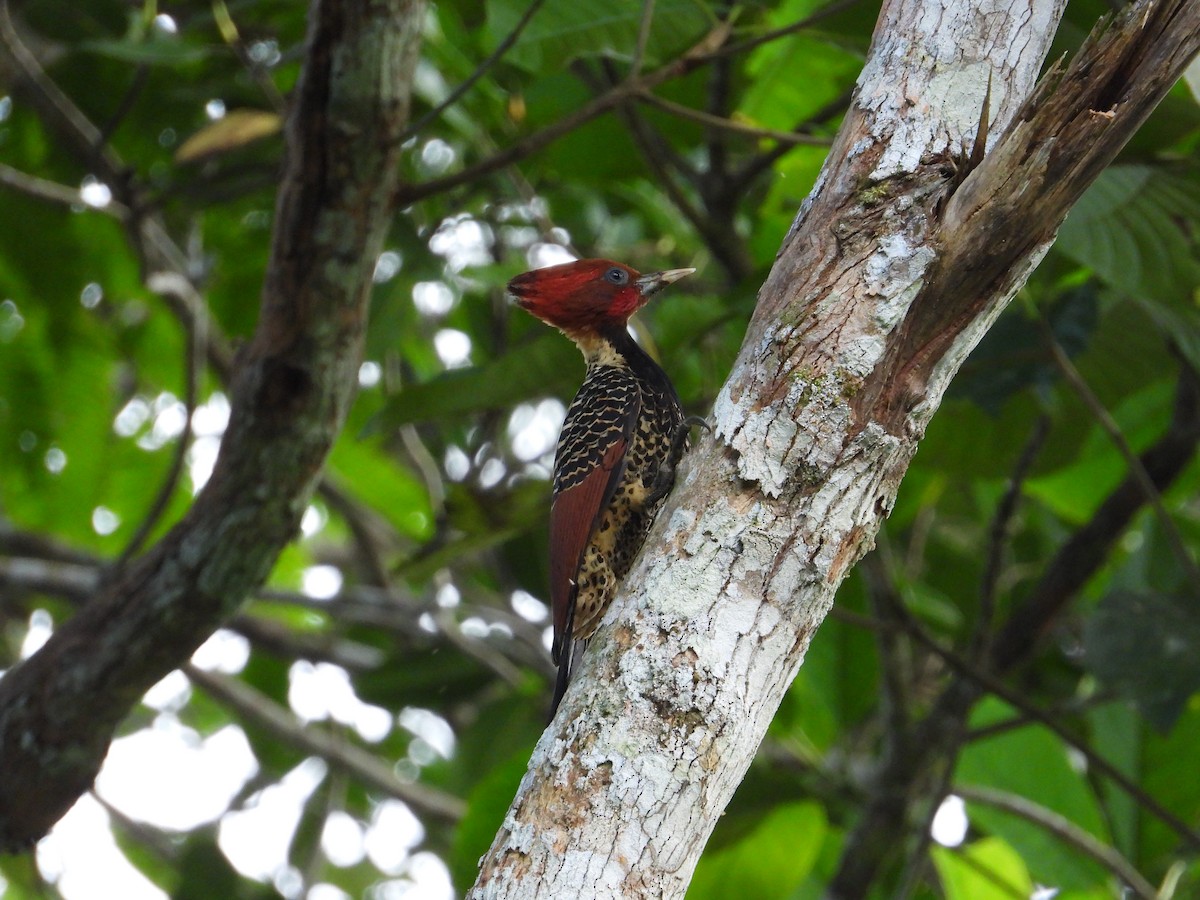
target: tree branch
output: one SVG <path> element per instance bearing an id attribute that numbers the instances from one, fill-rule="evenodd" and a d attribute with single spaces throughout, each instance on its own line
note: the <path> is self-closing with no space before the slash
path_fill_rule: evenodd
<path id="1" fill-rule="evenodd" d="M 405 129 L 401 137 L 402 142 L 417 134 L 465 95 L 470 88 L 500 60 L 516 42 L 530 21 L 546 0 L 532 0 L 513 29 L 497 46 L 494 51 L 477 66 L 470 76 L 460 83 L 447 97 Z"/>
<path id="2" fill-rule="evenodd" d="M 799 132 L 787 132 L 759 127 L 683 105 L 659 96 L 648 91 L 638 92 L 638 99 L 675 116 L 700 123 L 711 129 L 733 133 L 756 139 L 768 139 L 790 146 L 802 145 L 817 146 L 829 146 L 832 141 L 828 138 L 810 135 Z"/>
<path id="3" fill-rule="evenodd" d="M 185 339 L 183 356 L 185 425 L 178 438 L 167 474 L 149 509 L 122 551 L 115 565 L 120 568 L 139 552 L 167 509 L 183 474 L 188 449 L 191 445 L 193 422 L 198 400 L 198 384 L 201 373 L 204 340 L 195 333 L 196 320 L 190 317 L 180 317 Z M 176 273 L 157 273 L 148 278 L 148 287 L 162 294 L 178 295 L 178 302 L 196 308 L 204 304 L 189 280 Z"/>
<path id="4" fill-rule="evenodd" d="M 1200 599 L 1200 568 L 1192 558 L 1175 523 L 1163 504 L 1162 497 L 1149 473 L 1144 467 L 1115 420 L 1092 390 L 1059 343 L 1044 317 L 1038 317 L 1043 337 L 1050 350 L 1052 358 L 1064 379 L 1100 425 L 1127 464 L 1129 474 L 1136 482 L 1143 494 L 1146 502 L 1154 513 L 1167 543 L 1195 596 Z"/>
<path id="5" fill-rule="evenodd" d="M 1077 531 L 1059 549 L 1034 588 L 1013 611 L 993 642 L 991 668 L 1000 673 L 1010 670 L 1026 658 L 1056 620 L 1061 611 L 1100 566 L 1111 548 L 1146 502 L 1146 495 L 1140 478 L 1131 472 L 1107 497 L 1088 523 Z M 1165 491 L 1192 461 L 1200 444 L 1200 376 L 1182 359 L 1172 421 L 1165 435 L 1140 456 L 1140 463 L 1158 493 Z"/>
<path id="6" fill-rule="evenodd" d="M 181 668 L 191 681 L 217 700 L 290 746 L 325 759 L 332 766 L 362 781 L 366 786 L 407 803 L 415 809 L 447 821 L 458 821 L 466 812 L 466 804 L 461 799 L 425 784 L 404 781 L 396 777 L 392 767 L 361 747 L 320 730 L 302 726 L 290 712 L 238 679 L 227 677 L 186 664 Z"/>
<path id="7" fill-rule="evenodd" d="M 90 784 L 99 768 L 116 725 L 146 689 L 186 658 L 264 578 L 282 546 L 293 536 L 354 390 L 373 267 L 382 242 L 399 167 L 400 136 L 407 116 L 409 90 L 422 21 L 421 0 L 313 4 L 308 53 L 289 128 L 289 157 L 278 200 L 277 219 L 259 326 L 233 382 L 231 419 L 213 475 L 183 520 L 147 554 L 116 575 L 84 609 L 52 636 L 43 648 L 0 680 L 0 848 L 20 848 L 39 838 Z"/>
<path id="8" fill-rule="evenodd" d="M 1065 843 L 1101 864 L 1129 888 L 1133 895 L 1144 900 L 1155 900 L 1159 895 L 1153 886 L 1118 852 L 1060 815 L 1025 798 L 981 786 L 955 785 L 955 792 L 965 800 L 993 807 L 1016 815 L 1041 827 Z"/>

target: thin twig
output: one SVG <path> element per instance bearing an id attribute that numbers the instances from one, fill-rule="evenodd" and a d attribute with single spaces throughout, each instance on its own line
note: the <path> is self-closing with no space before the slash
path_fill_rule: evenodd
<path id="1" fill-rule="evenodd" d="M 634 53 L 630 67 L 630 77 L 635 78 L 640 75 L 653 20 L 655 0 L 643 0 L 638 32 Z"/>
<path id="2" fill-rule="evenodd" d="M 136 67 L 132 82 L 123 95 L 116 109 L 100 129 L 101 141 L 102 146 L 108 144 L 116 130 L 132 110 L 147 82 L 150 70 L 149 66 L 144 63 Z"/>
<path id="3" fill-rule="evenodd" d="M 1005 492 L 995 510 L 989 530 L 988 550 L 981 582 L 978 617 L 971 640 L 970 657 L 978 659 L 987 656 L 995 615 L 996 590 L 1009 537 L 1009 529 L 1017 508 L 1024 482 L 1049 432 L 1049 418 L 1043 414 L 1038 418 L 1009 479 Z"/>
<path id="4" fill-rule="evenodd" d="M 709 127 L 758 139 L 770 139 L 790 146 L 801 145 L 822 146 L 829 147 L 833 139 L 791 132 L 786 132 L 754 126 L 732 119 L 714 115 L 661 97 L 648 91 L 642 91 L 637 94 L 638 99 L 678 117 L 698 122 Z"/>
<path id="5" fill-rule="evenodd" d="M 1113 847 L 1101 841 L 1063 816 L 1024 797 L 982 786 L 955 785 L 954 792 L 964 799 L 1011 813 L 1042 828 L 1063 842 L 1094 860 L 1108 870 L 1142 900 L 1157 900 L 1157 891 L 1137 870 L 1130 862 Z"/>
<path id="6" fill-rule="evenodd" d="M 435 517 L 445 514 L 446 489 L 438 462 L 425 444 L 416 426 L 411 424 L 405 424 L 398 429 L 400 439 L 411 461 L 421 476 L 429 496 L 433 513 Z"/>
<path id="7" fill-rule="evenodd" d="M 856 6 L 861 0 L 840 0 L 816 11 L 805 18 L 738 43 L 729 44 L 713 52 L 711 58 L 736 55 L 748 52 L 758 47 L 794 33 L 805 30 L 822 21 Z"/>
<path id="8" fill-rule="evenodd" d="M 124 222 L 129 218 L 129 209 L 115 199 L 102 206 L 85 203 L 78 188 L 65 185 L 25 173 L 6 164 L 0 162 L 0 185 L 36 199 L 77 209 L 89 210 L 108 215 Z"/>
<path id="9" fill-rule="evenodd" d="M 1045 317 L 1039 314 L 1038 318 L 1044 338 L 1056 365 L 1066 381 L 1095 418 L 1126 462 L 1130 473 L 1141 489 L 1145 499 L 1155 514 L 1170 548 L 1187 577 L 1187 582 L 1194 592 L 1200 593 L 1200 568 L 1190 554 L 1173 520 L 1163 504 L 1161 495 L 1141 460 L 1129 444 L 1119 426 L 1071 361 L 1059 343 Z"/>
<path id="10" fill-rule="evenodd" d="M 533 0 L 514 28 L 500 43 L 493 52 L 478 65 L 474 71 L 449 94 L 446 98 L 408 127 L 401 135 L 402 142 L 414 136 L 456 102 L 488 71 L 501 59 L 515 43 L 539 8 L 544 4 L 545 0 Z"/>
<path id="11" fill-rule="evenodd" d="M 1054 717 L 1033 705 L 1022 695 L 985 670 L 972 664 L 957 653 L 943 646 L 929 634 L 911 616 L 904 614 L 903 625 L 910 634 L 944 661 L 962 678 L 993 694 L 1035 722 L 1049 729 L 1065 743 L 1085 757 L 1090 770 L 1096 771 L 1108 778 L 1137 801 L 1140 805 L 1174 830 L 1194 849 L 1200 851 L 1200 834 L 1168 810 L 1083 741 L 1071 733 Z"/>
<path id="12" fill-rule="evenodd" d="M 224 0 L 214 0 L 212 7 L 213 15 L 222 38 L 232 50 L 246 69 L 251 78 L 263 93 L 273 110 L 282 117 L 286 114 L 287 104 L 264 65 L 254 60 L 249 52 Z"/>
<path id="13" fill-rule="evenodd" d="M 211 696 L 281 740 L 305 752 L 314 754 L 360 780 L 367 786 L 400 800 L 430 815 L 449 822 L 458 821 L 465 814 L 466 805 L 463 800 L 432 786 L 402 780 L 396 776 L 391 767 L 366 750 L 318 729 L 302 725 L 291 712 L 240 680 L 200 669 L 187 662 L 181 668 L 191 681 Z"/>
<path id="14" fill-rule="evenodd" d="M 736 192 L 744 192 L 753 181 L 770 168 L 781 158 L 792 149 L 793 144 L 779 142 L 774 146 L 760 153 L 745 162 L 740 169 L 731 175 L 729 187 Z M 823 124 L 846 110 L 853 94 L 853 89 L 847 89 L 792 129 L 792 133 L 799 133 L 818 125 Z"/>
<path id="15" fill-rule="evenodd" d="M 649 90 L 665 82 L 682 76 L 707 63 L 714 52 L 728 37 L 728 29 L 721 23 L 695 46 L 676 59 L 651 72 L 637 78 L 627 79 L 603 95 L 594 99 L 573 113 L 527 136 L 513 145 L 473 165 L 441 178 L 413 185 L 401 185 L 394 202 L 400 208 L 489 175 L 533 154 L 595 118 L 615 108 L 637 93 Z"/>
<path id="16" fill-rule="evenodd" d="M 191 445 L 192 425 L 198 401 L 198 384 L 203 356 L 203 336 L 197 334 L 196 329 L 199 322 L 196 318 L 180 317 L 185 339 L 184 362 L 184 390 L 185 420 L 184 428 L 178 439 L 169 469 L 147 513 L 115 562 L 115 567 L 120 568 L 137 554 L 168 508 L 182 477 L 188 451 Z M 188 279 L 176 273 L 155 273 L 147 279 L 147 286 L 156 293 L 178 295 L 180 301 L 192 307 L 202 306 L 203 302 Z"/>

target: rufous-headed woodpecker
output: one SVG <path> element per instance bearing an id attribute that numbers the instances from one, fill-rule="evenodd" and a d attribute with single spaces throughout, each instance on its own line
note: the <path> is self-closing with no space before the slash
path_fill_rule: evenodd
<path id="1" fill-rule="evenodd" d="M 581 349 L 587 366 L 586 377 L 569 407 L 556 450 L 550 523 L 550 587 L 553 617 L 552 657 L 559 668 L 551 714 L 558 708 L 574 667 L 626 575 L 674 481 L 675 468 L 684 449 L 689 425 L 675 390 L 664 371 L 635 343 L 627 328 L 630 316 L 664 287 L 696 271 L 688 267 L 643 275 L 627 266 L 605 259 L 586 259 L 527 272 L 514 278 L 507 287 L 519 306 L 566 334 Z"/>

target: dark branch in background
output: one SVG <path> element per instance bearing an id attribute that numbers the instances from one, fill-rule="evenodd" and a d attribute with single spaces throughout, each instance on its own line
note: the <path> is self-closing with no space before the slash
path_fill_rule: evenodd
<path id="1" fill-rule="evenodd" d="M 726 129 L 722 123 L 728 122 L 731 104 L 731 84 L 733 72 L 732 57 L 724 56 L 714 60 L 708 73 L 707 98 L 707 111 L 683 109 L 688 113 L 697 113 L 695 120 L 706 124 L 705 146 L 707 153 L 707 168 L 704 175 L 709 184 L 719 186 L 724 184 L 728 175 L 728 148 L 725 141 Z M 722 20 L 732 23 L 732 4 L 726 0 L 721 6 L 719 14 Z M 667 101 L 659 107 L 670 112 L 668 108 L 681 106 Z"/>
<path id="2" fill-rule="evenodd" d="M 881 663 L 882 695 L 880 699 L 880 709 L 884 727 L 885 740 L 901 747 L 910 739 L 912 717 L 909 686 L 913 667 L 905 644 L 901 639 L 902 629 L 898 627 L 900 605 L 890 578 L 891 566 L 885 561 L 889 555 L 886 540 L 881 540 L 876 552 L 866 556 L 860 565 L 874 613 L 869 625 Z M 837 610 L 839 617 L 854 624 L 861 624 L 845 617 L 855 615 L 848 610 Z"/>
<path id="3" fill-rule="evenodd" d="M 311 13 L 307 56 L 289 125 L 289 158 L 279 195 L 273 243 L 258 329 L 233 382 L 230 421 L 214 472 L 185 517 L 147 553 L 122 570 L 34 655 L 8 673 L 0 685 L 0 849 L 21 848 L 38 839 L 93 782 L 116 726 L 149 687 L 187 658 L 265 577 L 282 546 L 293 537 L 355 388 L 372 272 L 382 242 L 399 167 L 400 144 L 419 39 L 422 3 L 411 0 L 387 3 L 316 3 Z M 67 118 L 72 134 L 95 138 L 89 123 L 78 121 L 56 87 L 33 64 L 18 66 L 31 77 L 58 124 Z M 21 53 L 5 11 L 2 15 L 5 49 L 20 61 Z M 182 271 L 182 260 L 173 259 L 167 270 Z"/>
<path id="4" fill-rule="evenodd" d="M 838 871 L 830 886 L 830 898 L 861 898 L 895 845 L 895 836 L 905 830 L 910 799 L 937 763 L 954 753 L 972 706 L 989 690 L 1008 701 L 1020 699 L 996 679 L 1029 658 L 1064 608 L 1104 563 L 1111 548 L 1147 501 L 1137 478 L 1131 474 L 1104 500 L 1096 514 L 1061 547 L 1023 603 L 1018 605 L 992 642 L 992 656 L 972 664 L 941 648 L 906 616 L 908 631 L 948 661 L 955 663 L 956 675 L 932 704 L 930 712 L 917 726 L 907 756 L 890 756 L 881 761 L 867 807 L 844 844 Z M 1194 459 L 1200 442 L 1200 377 L 1182 361 L 1172 421 L 1164 435 L 1139 458 L 1158 492 L 1165 492 Z M 1194 847 L 1200 850 L 1200 836 L 1091 751 L 1090 764 L 1131 794 L 1141 805 L 1167 823 Z M 1067 740 L 1064 729 L 1045 715 L 1035 717 Z M 1027 703 L 1017 705 L 1029 712 Z"/>

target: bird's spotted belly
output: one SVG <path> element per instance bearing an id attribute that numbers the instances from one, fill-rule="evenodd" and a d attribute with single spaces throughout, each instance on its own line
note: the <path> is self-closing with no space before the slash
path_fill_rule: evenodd
<path id="1" fill-rule="evenodd" d="M 593 634 L 616 593 L 647 533 L 661 501 L 649 510 L 644 503 L 650 488 L 642 476 L 648 467 L 639 466 L 632 477 L 626 477 L 618 487 L 612 501 L 604 512 L 584 551 L 576 579 L 577 589 L 572 637 L 585 640 Z M 653 466 L 649 474 L 657 472 L 657 466 Z"/>

